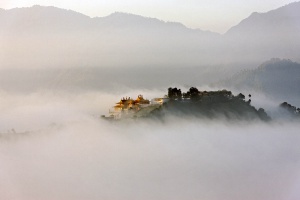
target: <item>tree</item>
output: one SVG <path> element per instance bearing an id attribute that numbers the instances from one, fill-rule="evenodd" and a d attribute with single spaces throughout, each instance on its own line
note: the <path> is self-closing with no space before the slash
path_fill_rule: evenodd
<path id="1" fill-rule="evenodd" d="M 171 99 L 180 99 L 182 98 L 182 94 L 181 89 L 177 89 L 176 87 L 174 88 L 170 88 L 172 87 L 168 88 L 168 97 Z"/>
<path id="2" fill-rule="evenodd" d="M 169 87 L 171 88 L 168 88 L 168 97 L 171 99 L 174 97 L 173 88 Z"/>
<path id="3" fill-rule="evenodd" d="M 190 98 L 194 100 L 198 99 L 199 97 L 199 90 L 197 88 L 193 87 L 191 87 L 188 92 L 190 94 Z"/>
<path id="4" fill-rule="evenodd" d="M 242 93 L 239 93 L 237 97 L 242 100 L 246 99 L 245 98 L 245 94 L 244 96 Z"/>

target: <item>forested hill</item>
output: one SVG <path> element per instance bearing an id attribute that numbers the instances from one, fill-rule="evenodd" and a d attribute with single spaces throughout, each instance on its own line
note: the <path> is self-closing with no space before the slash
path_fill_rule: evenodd
<path id="1" fill-rule="evenodd" d="M 241 93 L 237 95 L 233 95 L 231 91 L 224 90 L 220 91 L 199 91 L 196 87 L 192 87 L 186 92 L 181 92 L 181 90 L 177 88 L 168 88 L 168 96 L 170 101 L 166 103 L 159 109 L 152 112 L 150 116 L 162 118 L 166 116 L 173 115 L 186 118 L 192 117 L 201 118 L 215 119 L 236 120 L 258 120 L 269 121 L 271 118 L 267 114 L 263 108 L 256 109 L 255 107 L 251 105 L 251 95 L 247 95 L 247 97 Z"/>
<path id="2" fill-rule="evenodd" d="M 230 78 L 226 80 L 220 82 L 216 85 L 231 89 L 242 91 L 256 92 L 260 92 L 281 101 L 292 100 L 292 102 L 300 98 L 300 64 L 290 60 L 272 59 L 260 65 L 257 69 L 251 70 L 244 70 L 234 75 Z"/>

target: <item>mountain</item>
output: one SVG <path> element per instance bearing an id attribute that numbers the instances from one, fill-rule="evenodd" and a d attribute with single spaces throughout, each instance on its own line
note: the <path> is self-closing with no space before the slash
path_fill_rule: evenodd
<path id="1" fill-rule="evenodd" d="M 296 2 L 266 13 L 257 13 L 253 14 L 231 29 L 224 35 L 196 29 L 190 29 L 179 23 L 173 22 L 166 22 L 153 18 L 149 18 L 131 14 L 117 12 L 105 17 L 98 17 L 92 18 L 74 11 L 51 7 L 35 6 L 28 8 L 18 8 L 7 10 L 0 9 L 0 83 L 0 88 L 5 89 L 6 87 L 25 88 L 53 85 L 58 89 L 61 85 L 96 88 L 117 85 L 135 87 L 167 87 L 173 85 L 202 85 L 217 81 L 244 69 L 252 69 L 271 57 L 286 58 L 300 63 L 300 38 L 299 24 L 300 2 Z"/>
<path id="2" fill-rule="evenodd" d="M 251 70 L 244 70 L 234 75 L 230 78 L 217 84 L 220 88 L 220 86 L 240 91 L 255 92 L 262 93 L 266 95 L 279 102 L 288 101 L 292 102 L 298 106 L 300 103 L 300 87 L 299 89 L 300 81 L 300 64 L 290 60 L 282 59 L 275 59 L 275 58 L 263 63 L 258 68 Z"/>
<path id="3" fill-rule="evenodd" d="M 216 66 L 224 66 L 234 68 L 238 68 L 255 64 L 256 65 L 272 57 L 289 58 L 296 61 L 300 61 L 298 53 L 300 49 L 300 38 L 299 23 L 300 3 L 296 2 L 266 13 L 255 13 L 231 29 L 224 35 L 196 29 L 190 29 L 179 23 L 162 21 L 157 19 L 124 13 L 114 13 L 106 17 L 99 17 L 91 18 L 87 16 L 73 11 L 51 7 L 35 6 L 28 8 L 18 8 L 0 11 L 0 41 L 3 47 L 0 51 L 1 68 L 22 67 L 40 68 L 59 67 L 80 67 L 84 66 L 113 67 L 152 66 L 159 69 L 163 67 L 168 69 L 173 67 Z"/>
<path id="4" fill-rule="evenodd" d="M 265 13 L 260 13 L 254 12 L 247 18 L 243 20 L 237 25 L 228 30 L 224 35 L 226 42 L 231 49 L 230 56 L 234 53 L 239 56 L 244 56 L 244 58 L 249 60 L 254 59 L 266 60 L 272 58 L 272 57 L 287 58 L 294 60 L 299 61 L 299 54 L 298 54 L 300 43 L 300 2 L 296 2 Z"/>
<path id="5" fill-rule="evenodd" d="M 0 19 L 0 23 L 3 27 L 0 32 L 5 32 L 12 33 L 16 31 L 29 32 L 33 32 L 38 30 L 43 31 L 48 31 L 52 29 L 61 29 L 58 31 L 101 31 L 108 28 L 121 29 L 138 29 L 142 30 L 145 28 L 148 30 L 153 30 L 162 31 L 159 29 L 170 29 L 174 31 L 178 30 L 187 32 L 191 31 L 200 34 L 207 34 L 218 35 L 215 33 L 205 31 L 190 29 L 179 23 L 173 22 L 166 22 L 153 18 L 148 18 L 137 15 L 125 13 L 116 12 L 106 17 L 99 17 L 91 18 L 75 11 L 62 9 L 50 6 L 46 7 L 36 5 L 36 6 L 25 8 L 17 8 L 9 10 L 2 10 L 3 12 Z"/>
<path id="6" fill-rule="evenodd" d="M 275 10 L 270 11 L 266 13 L 260 13 L 254 12 L 247 18 L 243 20 L 237 25 L 229 29 L 225 35 L 233 35 L 243 37 L 247 37 L 251 35 L 267 35 L 272 34 L 278 35 L 289 34 L 295 36 L 300 36 L 296 33 L 300 31 L 300 2 L 295 2 L 279 8 Z"/>
<path id="7" fill-rule="evenodd" d="M 0 40 L 4 47 L 1 51 L 2 66 L 7 67 L 17 66 L 44 67 L 58 66 L 62 67 L 79 66 L 119 67 L 147 65 L 154 65 L 158 66 L 183 65 L 183 64 L 194 65 L 198 64 L 203 58 L 197 58 L 199 53 L 203 52 L 207 49 L 208 43 L 213 43 L 221 35 L 205 31 L 189 29 L 179 23 L 165 22 L 155 19 L 130 14 L 120 13 L 115 13 L 105 17 L 101 17 L 91 18 L 76 12 L 52 7 L 34 6 L 30 8 L 18 8 L 5 11 L 1 13 L 0 20 Z"/>
<path id="8" fill-rule="evenodd" d="M 23 34 L 27 33 L 36 34 L 40 34 L 39 30 L 40 31 L 46 31 L 52 34 L 57 28 L 61 31 L 69 30 L 70 31 L 74 31 L 77 29 L 85 28 L 89 25 L 88 22 L 91 18 L 89 17 L 71 10 L 60 9 L 53 7 L 34 6 L 29 8 L 16 8 L 8 10 L 5 10 L 1 13 L 0 22 L 2 28 L 0 30 L 2 34 Z"/>

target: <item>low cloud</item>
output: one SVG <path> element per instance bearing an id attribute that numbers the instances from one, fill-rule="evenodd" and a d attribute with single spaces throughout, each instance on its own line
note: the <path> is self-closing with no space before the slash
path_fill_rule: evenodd
<path id="1" fill-rule="evenodd" d="M 0 174 L 0 193 L 2 199 L 50 199 L 123 199 L 202 199 L 215 200 L 219 199 L 230 200 L 249 199 L 295 200 L 299 197 L 300 175 L 299 124 L 286 122 L 258 123 L 237 122 L 231 123 L 220 121 L 193 119 L 187 119 L 169 116 L 163 122 L 152 120 L 125 121 L 118 123 L 104 121 L 96 117 L 97 114 L 105 114 L 108 108 L 123 95 L 133 96 L 131 92 L 125 93 L 120 96 L 106 93 L 56 94 L 46 92 L 26 95 L 1 93 L 1 101 Z M 146 91 L 145 97 L 153 97 L 160 91 Z M 25 135 L 21 133 L 25 131 L 31 131 Z M 16 133 L 9 132 L 13 127 Z"/>

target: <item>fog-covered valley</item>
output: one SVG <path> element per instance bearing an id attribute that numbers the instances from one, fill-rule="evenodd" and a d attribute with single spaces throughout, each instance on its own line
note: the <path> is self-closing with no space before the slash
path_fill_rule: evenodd
<path id="1" fill-rule="evenodd" d="M 103 18 L 92 18 L 73 11 L 50 7 L 35 6 L 30 8 L 0 9 L 0 140 L 0 199 L 34 200 L 38 199 L 53 200 L 109 199 L 114 200 L 154 199 L 257 200 L 299 200 L 300 175 L 299 120 L 278 105 L 286 101 L 299 109 L 300 105 L 300 59 L 299 55 L 300 27 L 300 3 L 296 2 L 265 13 L 254 13 L 223 34 L 187 28 L 182 24 L 118 12 Z M 140 94 L 149 99 L 166 96 L 169 87 L 177 87 L 185 91 L 194 86 L 201 91 L 212 91 L 231 90 L 235 96 L 242 92 L 247 98 L 241 102 L 257 109 L 262 108 L 271 119 L 270 121 L 238 119 L 228 120 L 221 115 L 217 118 L 200 118 L 193 115 L 168 114 L 162 118 L 150 118 L 109 121 L 101 118 L 123 97 L 135 98 Z"/>
<path id="2" fill-rule="evenodd" d="M 1 131 L 0 142 L 1 179 L 0 184 L 1 197 L 5 199 L 143 199 L 283 199 L 296 200 L 300 195 L 298 190 L 300 182 L 299 171 L 300 160 L 299 153 L 299 123 L 288 120 L 277 119 L 271 122 L 253 121 L 233 121 L 214 120 L 169 116 L 163 121 L 147 119 L 110 122 L 99 118 L 99 114 L 105 114 L 112 105 L 122 96 L 133 96 L 140 92 L 150 98 L 166 94 L 161 90 L 127 90 L 128 92 L 111 93 L 97 92 L 67 93 L 42 91 L 30 94 L 17 94 L 1 93 L 0 122 Z"/>

